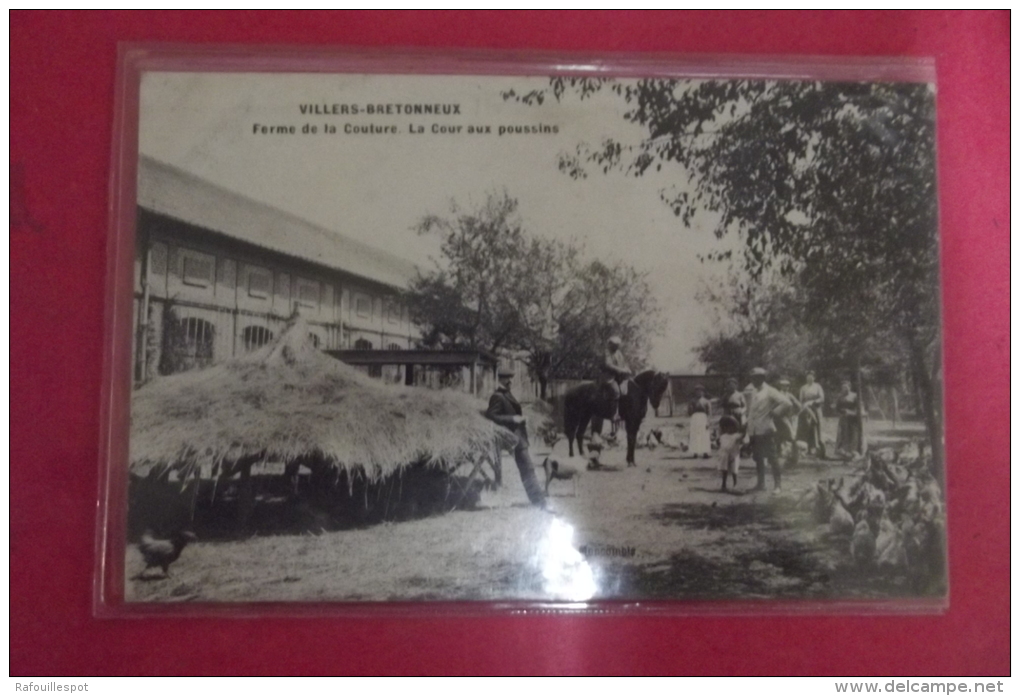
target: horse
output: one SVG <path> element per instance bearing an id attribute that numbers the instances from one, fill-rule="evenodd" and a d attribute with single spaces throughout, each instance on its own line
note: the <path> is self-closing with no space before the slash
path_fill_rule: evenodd
<path id="1" fill-rule="evenodd" d="M 585 382 L 568 391 L 564 399 L 564 429 L 569 445 L 569 454 L 573 457 L 573 447 L 576 440 L 579 455 L 584 456 L 583 436 L 590 422 L 598 423 L 594 430 L 601 432 L 601 421 L 613 418 L 615 407 L 611 385 Z M 628 380 L 627 394 L 619 397 L 619 413 L 625 425 L 627 436 L 627 466 L 635 466 L 635 450 L 638 431 L 643 420 L 647 414 L 649 401 L 653 408 L 657 408 L 668 386 L 668 378 L 665 373 L 647 370 Z"/>

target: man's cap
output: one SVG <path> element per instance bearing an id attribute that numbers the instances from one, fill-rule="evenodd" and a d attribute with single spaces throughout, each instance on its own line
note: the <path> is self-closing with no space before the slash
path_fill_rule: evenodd
<path id="1" fill-rule="evenodd" d="M 757 376 L 761 376 L 763 377 L 767 375 L 766 369 L 759 367 L 754 367 L 750 372 L 750 376 L 754 377 Z"/>
<path id="2" fill-rule="evenodd" d="M 784 378 L 779 380 L 778 385 L 781 386 L 789 386 L 791 383 L 789 379 Z"/>
<path id="3" fill-rule="evenodd" d="M 705 391 L 705 387 L 701 384 L 696 384 L 694 388 L 695 391 Z"/>
<path id="4" fill-rule="evenodd" d="M 618 336 L 611 336 L 608 340 L 609 345 L 610 344 L 621 345 L 622 341 L 620 337 Z"/>
<path id="5" fill-rule="evenodd" d="M 501 378 L 508 377 L 512 377 L 516 375 L 515 371 L 511 368 L 499 368 L 497 372 L 498 377 Z"/>

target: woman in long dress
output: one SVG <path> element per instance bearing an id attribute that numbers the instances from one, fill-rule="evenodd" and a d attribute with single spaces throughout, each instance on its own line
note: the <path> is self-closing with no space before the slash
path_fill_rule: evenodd
<path id="1" fill-rule="evenodd" d="M 842 383 L 841 390 L 836 402 L 836 407 L 839 417 L 836 446 L 837 454 L 842 457 L 851 458 L 859 454 L 859 446 L 861 438 L 861 418 L 858 395 L 852 391 L 850 382 L 847 380 Z"/>
<path id="2" fill-rule="evenodd" d="M 806 382 L 801 388 L 799 394 L 802 409 L 798 421 L 796 440 L 807 443 L 807 450 L 809 455 L 815 454 L 824 459 L 825 455 L 821 435 L 822 404 L 824 403 L 824 392 L 821 385 L 815 381 L 815 373 L 809 370 L 806 374 Z"/>
<path id="3" fill-rule="evenodd" d="M 710 402 L 705 398 L 703 385 L 696 385 L 695 390 L 695 396 L 688 406 L 688 413 L 690 417 L 689 426 L 690 430 L 689 449 L 691 456 L 709 458 L 711 455 L 711 438 L 708 426 L 708 420 L 710 408 Z"/>

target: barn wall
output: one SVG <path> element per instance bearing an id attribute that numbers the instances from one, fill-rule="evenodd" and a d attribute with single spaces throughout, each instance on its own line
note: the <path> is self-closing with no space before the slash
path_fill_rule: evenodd
<path id="1" fill-rule="evenodd" d="M 252 245 L 142 210 L 139 216 L 139 241 L 135 262 L 135 331 L 132 349 L 135 360 L 135 379 L 151 377 L 161 346 L 162 313 L 170 306 L 180 320 L 191 318 L 208 322 L 213 331 L 213 359 L 219 361 L 245 352 L 245 335 L 261 340 L 278 334 L 296 306 L 308 323 L 310 332 L 321 349 L 350 349 L 360 337 L 372 343 L 373 348 L 412 347 L 416 335 L 407 312 L 393 288 Z M 149 325 L 149 348 L 143 377 L 139 351 L 146 340 L 138 327 L 142 312 L 142 271 L 146 247 L 148 251 Z M 385 377 L 394 382 L 403 378 L 400 369 L 385 369 Z"/>

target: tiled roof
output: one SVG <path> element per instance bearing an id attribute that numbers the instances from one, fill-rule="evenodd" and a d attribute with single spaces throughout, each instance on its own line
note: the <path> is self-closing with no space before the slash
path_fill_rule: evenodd
<path id="1" fill-rule="evenodd" d="M 267 249 L 398 288 L 404 288 L 415 275 L 415 265 L 393 255 L 211 183 L 173 166 L 142 155 L 139 160 L 137 205 L 146 209 Z"/>

